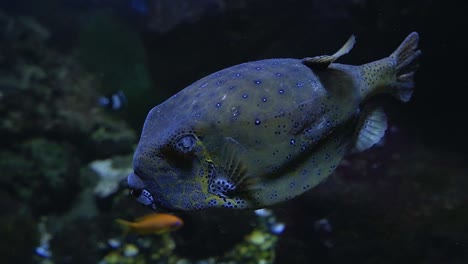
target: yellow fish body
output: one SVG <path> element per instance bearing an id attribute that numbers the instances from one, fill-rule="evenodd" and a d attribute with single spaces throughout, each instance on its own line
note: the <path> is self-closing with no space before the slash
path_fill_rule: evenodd
<path id="1" fill-rule="evenodd" d="M 242 208 L 260 208 L 293 198 L 315 186 L 334 171 L 345 154 L 351 151 L 363 151 L 382 139 L 386 129 L 386 117 L 381 109 L 367 103 L 372 96 L 386 92 L 405 102 L 410 99 L 414 83 L 413 78 L 420 52 L 417 48 L 419 38 L 417 33 L 411 33 L 389 57 L 358 66 L 333 63 L 341 56 L 349 52 L 354 44 L 354 36 L 335 54 L 302 59 L 268 59 L 241 64 L 224 69 L 199 80 L 152 109 L 148 114 L 134 158 L 134 172 L 128 176 L 128 183 L 138 201 L 155 209 L 160 208 L 186 210 L 195 210 L 213 207 Z"/>

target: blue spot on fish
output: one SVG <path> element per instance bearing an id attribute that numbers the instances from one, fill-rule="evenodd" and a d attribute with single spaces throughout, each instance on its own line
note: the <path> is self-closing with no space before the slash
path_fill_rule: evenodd
<path id="1" fill-rule="evenodd" d="M 147 14 L 149 10 L 148 9 L 148 8 L 146 0 L 131 0 L 130 4 L 132 9 L 133 9 L 139 13 L 143 14 Z"/>

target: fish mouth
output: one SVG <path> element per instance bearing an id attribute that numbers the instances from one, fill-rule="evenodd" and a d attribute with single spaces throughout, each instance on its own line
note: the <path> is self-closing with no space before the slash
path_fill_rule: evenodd
<path id="1" fill-rule="evenodd" d="M 127 182 L 129 187 L 133 190 L 140 190 L 144 188 L 144 184 L 140 177 L 138 176 L 134 173 L 130 173 L 127 178 Z"/>
<path id="2" fill-rule="evenodd" d="M 151 208 L 156 209 L 156 206 L 155 201 L 152 195 L 149 191 L 145 189 L 145 185 L 142 179 L 134 173 L 130 173 L 127 178 L 127 182 L 132 195 L 135 197 L 138 202 L 146 206 L 153 207 Z"/>

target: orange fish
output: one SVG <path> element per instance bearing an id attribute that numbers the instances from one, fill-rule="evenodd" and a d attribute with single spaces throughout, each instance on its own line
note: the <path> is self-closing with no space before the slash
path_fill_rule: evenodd
<path id="1" fill-rule="evenodd" d="M 118 223 L 125 229 L 125 233 L 129 232 L 138 234 L 142 235 L 153 234 L 162 234 L 168 232 L 174 231 L 178 229 L 183 226 L 183 220 L 174 215 L 161 213 L 154 213 L 138 218 L 133 222 L 120 219 L 116 219 L 117 224 Z"/>

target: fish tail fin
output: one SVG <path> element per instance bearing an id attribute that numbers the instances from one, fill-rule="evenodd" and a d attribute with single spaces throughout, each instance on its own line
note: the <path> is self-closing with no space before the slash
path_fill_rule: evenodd
<path id="1" fill-rule="evenodd" d="M 392 88 L 397 88 L 393 89 L 392 93 L 395 97 L 404 102 L 408 102 L 411 98 L 413 90 L 414 84 L 414 76 L 415 72 L 418 67 L 418 59 L 421 55 L 421 51 L 416 48 L 418 48 L 419 36 L 417 32 L 413 32 L 406 37 L 406 38 L 400 45 L 389 57 L 393 62 L 395 66 L 396 79 L 394 83 Z"/>
<path id="2" fill-rule="evenodd" d="M 398 99 L 404 102 L 408 102 L 411 98 L 413 92 L 414 82 L 414 75 L 418 65 L 418 59 L 421 55 L 421 51 L 417 49 L 419 38 L 418 33 L 414 32 L 409 35 L 391 55 L 383 59 L 368 63 L 360 66 L 360 71 L 364 82 L 360 88 L 361 96 L 364 98 L 368 98 L 375 94 L 384 93 L 389 93 Z"/>
<path id="3" fill-rule="evenodd" d="M 124 230 L 128 231 L 131 227 L 132 222 L 126 220 L 120 219 L 116 219 L 115 222 L 121 226 Z"/>

